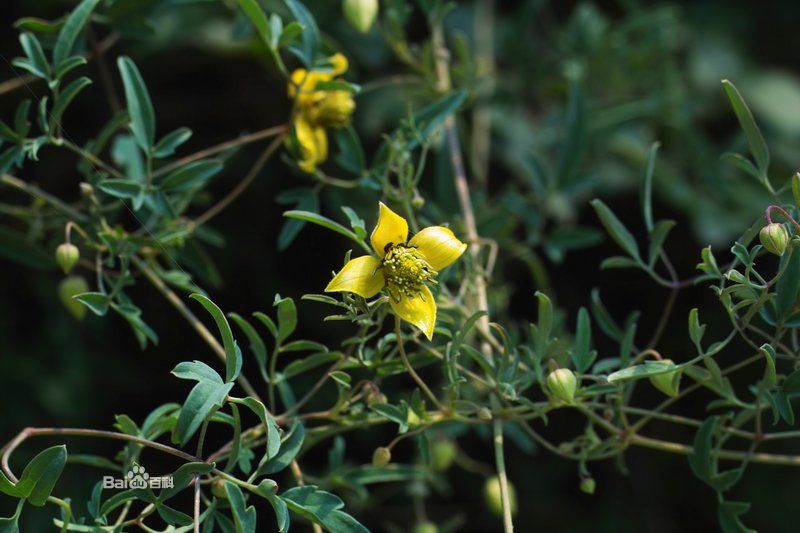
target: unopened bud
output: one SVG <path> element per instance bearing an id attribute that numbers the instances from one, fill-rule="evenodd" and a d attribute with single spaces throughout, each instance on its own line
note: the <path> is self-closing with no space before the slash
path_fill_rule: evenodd
<path id="1" fill-rule="evenodd" d="M 387 465 L 391 460 L 391 450 L 386 447 L 379 447 L 374 450 L 372 461 L 372 465 L 376 467 L 382 467 Z"/>
<path id="2" fill-rule="evenodd" d="M 490 421 L 494 418 L 493 417 L 491 410 L 485 407 L 481 407 L 478 411 L 477 413 L 477 417 L 481 420 L 486 421 Z"/>
<path id="3" fill-rule="evenodd" d="M 566 368 L 559 368 L 550 373 L 547 377 L 546 382 L 547 388 L 552 396 L 566 403 L 570 404 L 574 402 L 574 398 L 577 387 L 577 380 L 573 372 Z"/>
<path id="4" fill-rule="evenodd" d="M 223 499 L 229 499 L 225 490 L 224 481 L 221 479 L 216 479 L 211 485 L 211 493 L 218 498 Z"/>
<path id="5" fill-rule="evenodd" d="M 785 252 L 789 239 L 788 233 L 784 225 L 779 223 L 770 223 L 762 228 L 759 234 L 759 238 L 761 243 L 767 251 L 776 255 L 781 256 Z"/>
<path id="6" fill-rule="evenodd" d="M 442 472 L 448 470 L 455 458 L 457 451 L 453 442 L 449 440 L 439 440 L 434 443 L 431 450 L 431 462 L 432 468 L 436 471 Z"/>
<path id="7" fill-rule="evenodd" d="M 585 478 L 581 480 L 579 487 L 581 491 L 587 494 L 594 494 L 596 487 L 596 483 L 593 478 L 589 477 L 590 478 Z"/>
<path id="8" fill-rule="evenodd" d="M 675 370 L 650 376 L 649 380 L 654 387 L 669 397 L 675 397 L 678 393 L 682 372 L 676 368 Z M 660 362 L 668 366 L 673 364 L 672 360 L 668 359 L 665 359 Z"/>
<path id="9" fill-rule="evenodd" d="M 500 482 L 498 476 L 494 476 L 487 479 L 484 485 L 484 498 L 487 506 L 491 512 L 498 516 L 503 516 L 503 509 Z M 517 508 L 517 500 L 515 488 L 510 481 L 507 481 L 510 510 L 512 514 L 516 514 Z"/>
<path id="10" fill-rule="evenodd" d="M 379 4 L 378 0 L 344 0 L 343 5 L 343 11 L 346 18 L 353 27 L 363 33 L 367 33 L 372 26 L 378 14 Z"/>
<path id="11" fill-rule="evenodd" d="M 79 249 L 74 245 L 70 243 L 63 243 L 57 247 L 55 255 L 57 264 L 61 267 L 65 274 L 69 273 L 77 262 L 80 256 Z"/>
<path id="12" fill-rule="evenodd" d="M 59 297 L 62 303 L 72 315 L 78 320 L 82 320 L 86 314 L 87 308 L 80 302 L 74 299 L 73 296 L 83 293 L 88 291 L 88 284 L 82 277 L 73 275 L 65 278 L 60 282 L 58 289 Z"/>
<path id="13" fill-rule="evenodd" d="M 421 522 L 417 524 L 414 528 L 413 533 L 438 533 L 438 528 L 435 524 L 431 522 L 425 521 L 426 522 Z"/>
<path id="14" fill-rule="evenodd" d="M 421 209 L 425 204 L 425 199 L 421 196 L 419 194 L 415 194 L 412 198 L 411 202 L 412 206 L 416 209 Z"/>

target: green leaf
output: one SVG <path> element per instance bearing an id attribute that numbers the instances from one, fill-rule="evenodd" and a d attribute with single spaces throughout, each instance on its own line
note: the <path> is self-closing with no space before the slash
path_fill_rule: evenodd
<path id="1" fill-rule="evenodd" d="M 243 399 L 231 398 L 231 402 L 237 403 L 245 406 L 258 416 L 264 428 L 266 436 L 266 453 L 262 461 L 269 461 L 277 455 L 281 447 L 280 434 L 278 426 L 273 417 L 271 417 L 263 403 L 257 399 L 252 397 L 247 397 Z"/>
<path id="2" fill-rule="evenodd" d="M 81 77 L 71 82 L 59 95 L 57 99 L 55 99 L 49 122 L 50 131 L 53 131 L 56 126 L 60 125 L 62 115 L 68 106 L 81 90 L 92 83 L 90 79 L 85 77 Z"/>
<path id="3" fill-rule="evenodd" d="M 279 299 L 277 296 L 274 304 L 277 308 L 278 324 L 278 342 L 282 342 L 292 334 L 296 328 L 297 322 L 297 313 L 296 306 L 292 298 L 285 298 Z"/>
<path id="4" fill-rule="evenodd" d="M 255 27 L 264 42 L 269 45 L 271 41 L 271 33 L 267 17 L 257 0 L 238 0 L 239 5 Z"/>
<path id="5" fill-rule="evenodd" d="M 705 325 L 700 325 L 699 320 L 698 312 L 697 308 L 694 308 L 690 311 L 688 320 L 689 322 L 689 334 L 690 338 L 695 345 L 699 353 L 702 353 L 701 343 L 706 327 Z"/>
<path id="6" fill-rule="evenodd" d="M 131 120 L 131 129 L 141 149 L 146 153 L 150 153 L 155 137 L 155 114 L 149 94 L 139 71 L 133 61 L 128 56 L 121 56 L 117 63 L 122 77 L 129 115 Z"/>
<path id="7" fill-rule="evenodd" d="M 276 516 L 276 520 L 279 533 L 288 531 L 290 524 L 290 519 L 286 502 L 276 494 L 277 486 L 274 481 L 266 479 L 259 484 L 253 492 L 267 499 L 273 508 Z"/>
<path id="8" fill-rule="evenodd" d="M 333 231 L 347 237 L 357 243 L 362 244 L 363 240 L 358 238 L 356 234 L 338 223 L 328 218 L 313 212 L 294 210 L 283 212 L 283 216 L 294 219 L 302 220 L 313 223 Z"/>
<path id="9" fill-rule="evenodd" d="M 160 140 L 158 142 L 154 148 L 153 155 L 157 158 L 163 158 L 173 155 L 176 149 L 187 141 L 192 135 L 192 130 L 185 127 L 181 127 L 167 134 Z"/>
<path id="10" fill-rule="evenodd" d="M 648 250 L 648 266 L 653 267 L 661 252 L 665 240 L 667 236 L 676 223 L 672 220 L 661 220 L 655 224 L 655 225 L 649 236 L 650 244 Z"/>
<path id="11" fill-rule="evenodd" d="M 600 199 L 594 199 L 591 203 L 606 230 L 619 246 L 638 262 L 641 263 L 639 252 L 635 238 L 607 206 Z"/>
<path id="12" fill-rule="evenodd" d="M 647 361 L 642 364 L 624 368 L 609 375 L 607 379 L 610 383 L 614 383 L 640 379 L 666 373 L 677 369 L 679 367 L 673 363 L 664 361 Z"/>
<path id="13" fill-rule="evenodd" d="M 597 351 L 590 350 L 591 332 L 589 314 L 586 308 L 581 307 L 578 314 L 575 340 L 575 344 L 571 352 L 571 357 L 576 369 L 579 373 L 583 373 L 590 368 L 596 357 Z"/>
<path id="14" fill-rule="evenodd" d="M 73 296 L 73 299 L 79 301 L 95 314 L 99 316 L 104 316 L 107 312 L 109 307 L 110 301 L 109 297 L 106 294 L 98 292 L 86 292 Z"/>
<path id="15" fill-rule="evenodd" d="M 414 114 L 413 119 L 414 125 L 418 132 L 421 139 L 426 139 L 452 114 L 462 105 L 465 100 L 467 95 L 465 91 L 460 90 L 449 93 L 433 103 L 421 109 Z M 412 143 L 412 148 L 416 146 L 416 143 Z"/>
<path id="16" fill-rule="evenodd" d="M 756 531 L 748 528 L 740 521 L 739 516 L 746 513 L 750 509 L 750 504 L 746 502 L 726 501 L 720 501 L 718 509 L 718 519 L 723 533 L 756 533 Z"/>
<path id="17" fill-rule="evenodd" d="M 286 502 L 290 510 L 315 523 L 320 524 L 328 530 L 337 533 L 366 533 L 370 531 L 349 515 L 341 510 L 345 505 L 339 497 L 331 493 L 324 491 L 313 485 L 306 485 L 299 487 L 294 487 L 281 494 L 281 498 Z"/>
<path id="18" fill-rule="evenodd" d="M 165 192 L 180 192 L 201 186 L 206 181 L 221 171 L 223 167 L 222 162 L 215 160 L 201 160 L 186 165 L 172 172 L 165 177 L 160 185 L 161 190 Z"/>
<path id="19" fill-rule="evenodd" d="M 297 0 L 284 0 L 284 2 L 292 13 L 298 23 L 302 26 L 301 43 L 301 47 L 292 47 L 289 49 L 302 60 L 308 68 L 312 66 L 317 53 L 319 38 L 319 30 L 315 18 L 301 2 Z"/>
<path id="20" fill-rule="evenodd" d="M 31 64 L 43 79 L 49 79 L 50 67 L 40 43 L 37 37 L 33 33 L 23 32 L 19 37 L 21 45 L 29 59 Z"/>
<path id="21" fill-rule="evenodd" d="M 769 151 L 765 141 L 755 121 L 751 112 L 736 87 L 728 80 L 722 80 L 723 88 L 731 103 L 734 111 L 747 139 L 750 150 L 756 162 L 762 180 L 766 181 L 770 159 Z"/>
<path id="22" fill-rule="evenodd" d="M 338 165 L 349 172 L 360 176 L 366 170 L 366 159 L 363 148 L 358 135 L 352 125 L 337 130 L 335 136 L 338 150 L 335 160 Z"/>
<path id="23" fill-rule="evenodd" d="M 217 373 L 209 366 L 199 361 L 179 363 L 172 371 L 173 375 L 181 379 L 197 380 L 197 384 L 190 392 L 181 409 L 175 428 L 175 439 L 183 446 L 194 434 L 206 418 L 214 411 L 223 405 L 229 391 L 233 388 L 233 383 L 225 383 Z"/>
<path id="24" fill-rule="evenodd" d="M 773 347 L 769 344 L 764 343 L 760 348 L 761 353 L 764 355 L 766 362 L 766 366 L 764 374 L 764 379 L 768 387 L 770 387 L 776 384 L 777 380 L 776 369 L 776 355 Z"/>
<path id="25" fill-rule="evenodd" d="M 251 324 L 239 315 L 235 313 L 228 313 L 228 317 L 232 319 L 242 330 L 244 332 L 250 343 L 250 348 L 255 356 L 260 368 L 264 369 L 267 362 L 267 350 L 264 342 Z"/>
<path id="26" fill-rule="evenodd" d="M 61 64 L 71 53 L 78 35 L 82 30 L 89 18 L 93 10 L 100 0 L 83 0 L 71 13 L 64 24 L 59 33 L 53 51 L 53 65 L 55 70 L 58 71 Z"/>
<path id="27" fill-rule="evenodd" d="M 226 369 L 226 382 L 233 382 L 238 376 L 241 370 L 242 364 L 241 353 L 236 344 L 229 324 L 224 314 L 217 305 L 204 295 L 198 293 L 194 293 L 189 297 L 201 303 L 213 318 L 216 323 L 222 339 L 225 353 Z"/>
<path id="28" fill-rule="evenodd" d="M 281 444 L 278 452 L 270 458 L 264 457 L 261 461 L 256 472 L 256 476 L 267 475 L 281 471 L 287 467 L 296 456 L 300 449 L 304 440 L 305 434 L 303 423 L 298 420 L 296 420 L 289 429 L 288 433 Z"/>
<path id="29" fill-rule="evenodd" d="M 15 513 L 10 517 L 4 517 L 0 518 L 0 533 L 20 533 L 18 522 L 20 514 L 25 502 L 25 499 L 20 499 L 17 505 Z M 0 478 L 2 477 L 2 473 L 0 473 Z"/>
<path id="30" fill-rule="evenodd" d="M 143 191 L 141 184 L 127 179 L 110 179 L 99 182 L 98 186 L 102 191 L 112 196 L 124 199 L 134 199 L 140 196 Z"/>
<path id="31" fill-rule="evenodd" d="M 791 186 L 793 198 L 796 206 L 800 207 L 800 172 L 796 172 L 791 179 Z"/>
<path id="32" fill-rule="evenodd" d="M 295 211 L 316 212 L 319 208 L 319 198 L 317 193 L 308 187 L 286 191 L 277 196 L 278 203 L 290 202 L 294 202 Z M 286 221 L 279 233 L 277 239 L 278 249 L 282 251 L 287 249 L 294 241 L 307 222 L 294 218 Z"/>
<path id="33" fill-rule="evenodd" d="M 705 420 L 696 433 L 693 445 L 693 451 L 688 457 L 690 466 L 695 475 L 700 479 L 707 482 L 710 478 L 712 471 L 712 465 L 711 450 L 713 433 L 717 422 L 717 416 L 712 416 Z"/>
<path id="34" fill-rule="evenodd" d="M 244 496 L 239 486 L 226 480 L 224 483 L 225 492 L 229 501 L 233 515 L 236 533 L 255 533 L 256 527 L 256 509 L 252 506 L 246 507 Z"/>
<path id="35" fill-rule="evenodd" d="M 52 491 L 62 472 L 67 460 L 67 451 L 64 445 L 50 447 L 36 455 L 27 465 L 21 475 L 19 481 L 16 485 L 16 489 L 19 495 L 35 506 L 43 506 L 51 495 Z"/>

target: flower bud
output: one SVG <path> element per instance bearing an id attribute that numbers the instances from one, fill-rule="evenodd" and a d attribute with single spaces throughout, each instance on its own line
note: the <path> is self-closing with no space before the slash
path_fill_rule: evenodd
<path id="1" fill-rule="evenodd" d="M 439 440 L 434 443 L 431 449 L 431 463 L 433 470 L 441 472 L 448 470 L 455 458 L 457 451 L 453 442 L 449 440 Z"/>
<path id="2" fill-rule="evenodd" d="M 351 25 L 360 32 L 367 33 L 372 26 L 378 13 L 379 5 L 378 0 L 344 0 L 343 5 L 343 11 L 346 18 Z"/>
<path id="3" fill-rule="evenodd" d="M 481 407 L 478 411 L 477 413 L 477 417 L 481 420 L 486 421 L 490 421 L 494 418 L 493 417 L 491 410 L 485 407 Z"/>
<path id="4" fill-rule="evenodd" d="M 788 233 L 784 225 L 779 223 L 770 223 L 762 228 L 759 234 L 759 238 L 761 243 L 767 251 L 776 255 L 781 256 L 785 252 L 789 239 Z"/>
<path id="5" fill-rule="evenodd" d="M 372 461 L 372 465 L 376 467 L 382 467 L 387 465 L 391 460 L 391 450 L 386 447 L 379 447 L 374 450 Z"/>
<path id="6" fill-rule="evenodd" d="M 596 483 L 593 478 L 589 477 L 590 478 L 585 478 L 581 480 L 579 487 L 581 491 L 589 495 L 594 494 L 596 487 Z"/>
<path id="7" fill-rule="evenodd" d="M 671 371 L 650 376 L 649 380 L 654 387 L 669 397 L 674 397 L 678 395 L 680 382 L 682 373 L 679 368 Z M 665 359 L 661 361 L 666 366 L 673 365 L 673 361 L 669 359 Z"/>
<path id="8" fill-rule="evenodd" d="M 211 493 L 218 498 L 223 499 L 229 499 L 225 490 L 224 481 L 221 479 L 216 479 L 211 485 Z"/>
<path id="9" fill-rule="evenodd" d="M 77 262 L 80 256 L 79 249 L 74 245 L 70 243 L 63 243 L 57 247 L 55 255 L 57 264 L 61 267 L 65 274 L 69 273 Z"/>
<path id="10" fill-rule="evenodd" d="M 574 402 L 574 398 L 577 387 L 577 380 L 573 372 L 566 368 L 559 368 L 550 373 L 547 377 L 546 382 L 547 388 L 552 396 L 566 403 L 571 404 Z"/>
<path id="11" fill-rule="evenodd" d="M 86 314 L 87 308 L 80 302 L 74 299 L 73 296 L 88 291 L 88 284 L 82 277 L 73 275 L 63 279 L 59 285 L 58 289 L 59 297 L 62 303 L 73 316 L 78 320 L 82 320 Z"/>
<path id="12" fill-rule="evenodd" d="M 498 516 L 502 516 L 503 512 L 500 482 L 498 476 L 494 476 L 487 479 L 484 485 L 484 499 L 489 510 Z M 516 493 L 513 485 L 508 481 L 507 483 L 510 503 L 511 513 L 516 515 L 517 507 L 517 502 Z"/>

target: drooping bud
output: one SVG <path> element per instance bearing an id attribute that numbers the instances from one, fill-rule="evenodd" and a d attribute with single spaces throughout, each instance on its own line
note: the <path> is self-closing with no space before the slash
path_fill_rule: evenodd
<path id="1" fill-rule="evenodd" d="M 391 450 L 386 447 L 379 447 L 374 450 L 372 461 L 372 465 L 376 467 L 382 467 L 387 465 L 391 460 Z"/>
<path id="2" fill-rule="evenodd" d="M 344 0 L 343 5 L 343 11 L 346 18 L 351 25 L 360 32 L 367 33 L 372 26 L 378 13 L 379 5 L 378 0 Z"/>
<path id="3" fill-rule="evenodd" d="M 559 368 L 550 373 L 547 377 L 546 382 L 547 388 L 552 396 L 566 403 L 571 404 L 574 402 L 574 398 L 577 387 L 577 380 L 573 372 L 566 368 Z"/>
<path id="4" fill-rule="evenodd" d="M 77 262 L 80 256 L 79 249 L 74 245 L 70 243 L 63 243 L 57 247 L 55 255 L 57 264 L 61 267 L 65 274 L 69 273 Z"/>
<path id="5" fill-rule="evenodd" d="M 494 476 L 487 479 L 484 485 L 484 498 L 487 506 L 491 512 L 498 516 L 502 516 L 503 511 L 500 482 L 498 476 Z M 510 481 L 507 481 L 509 497 L 509 501 L 512 515 L 517 513 L 517 500 L 515 488 Z"/>
<path id="6" fill-rule="evenodd" d="M 590 478 L 585 478 L 581 480 L 579 487 L 581 491 L 589 495 L 594 494 L 596 487 L 596 483 L 593 478 L 589 477 Z"/>
<path id="7" fill-rule="evenodd" d="M 649 380 L 654 387 L 669 397 L 674 397 L 678 395 L 682 372 L 676 368 L 676 370 L 650 376 Z M 673 361 L 669 359 L 665 359 L 660 361 L 666 365 L 674 365 Z"/>
<path id="8" fill-rule="evenodd" d="M 59 297 L 62 303 L 72 315 L 78 320 L 82 320 L 86 314 L 87 308 L 80 302 L 74 299 L 73 296 L 88 291 L 88 284 L 82 277 L 73 275 L 63 279 L 59 285 L 58 289 Z"/>
<path id="9" fill-rule="evenodd" d="M 776 255 L 781 256 L 785 252 L 789 239 L 788 233 L 784 225 L 779 223 L 770 223 L 763 227 L 758 235 L 761 243 L 767 251 Z"/>
<path id="10" fill-rule="evenodd" d="M 480 420 L 486 421 L 490 421 L 494 418 L 493 417 L 491 410 L 485 407 L 482 407 L 478 410 L 477 415 Z"/>

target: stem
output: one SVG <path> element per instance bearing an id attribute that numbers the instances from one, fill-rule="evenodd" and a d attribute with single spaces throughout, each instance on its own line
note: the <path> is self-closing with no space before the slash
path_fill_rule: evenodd
<path id="1" fill-rule="evenodd" d="M 125 175 L 116 169 L 112 167 L 90 152 L 73 143 L 73 142 L 62 137 L 55 139 L 55 144 L 63 146 L 86 160 L 92 165 L 104 171 L 118 179 L 128 179 Z"/>
<path id="2" fill-rule="evenodd" d="M 285 133 L 289 127 L 285 124 L 276 126 L 238 137 L 238 138 L 221 143 L 197 152 L 168 164 L 153 172 L 153 178 L 163 175 L 175 169 L 192 162 L 218 153 L 233 148 L 260 140 L 266 138 Z"/>
<path id="3" fill-rule="evenodd" d="M 191 228 L 194 229 L 204 224 L 227 207 L 245 191 L 257 176 L 270 158 L 283 141 L 283 135 L 281 134 L 274 139 L 261 154 L 245 177 L 224 197 L 217 203 L 190 223 Z"/>
<path id="4" fill-rule="evenodd" d="M 143 260 L 133 254 L 130 259 L 136 266 L 148 279 L 152 284 L 178 311 L 183 316 L 218 357 L 224 362 L 226 358 L 225 351 L 216 338 L 185 304 Z M 249 395 L 260 400 L 260 397 L 248 380 L 242 374 L 236 380 Z"/>
<path id="5" fill-rule="evenodd" d="M 506 471 L 504 453 L 504 445 L 502 419 L 495 418 L 493 424 L 493 434 L 495 461 L 496 468 L 499 481 L 503 516 L 503 525 L 505 533 L 509 533 L 513 532 L 513 524 L 511 503 L 509 493 L 508 481 Z M 493 395 L 492 400 L 493 407 L 497 406 L 498 402 Z"/>
<path id="6" fill-rule="evenodd" d="M 404 346 L 401 330 L 401 319 L 397 316 L 395 316 L 395 332 L 398 349 L 404 366 L 406 370 L 409 374 L 437 408 L 443 412 L 450 411 L 442 405 L 433 393 L 412 367 L 407 357 Z"/>
<path id="7" fill-rule="evenodd" d="M 64 202 L 58 198 L 33 185 L 29 184 L 10 174 L 5 174 L 0 177 L 0 183 L 8 185 L 33 197 L 41 199 L 61 211 L 65 214 L 77 220 L 84 221 L 89 220 L 85 215 Z"/>

